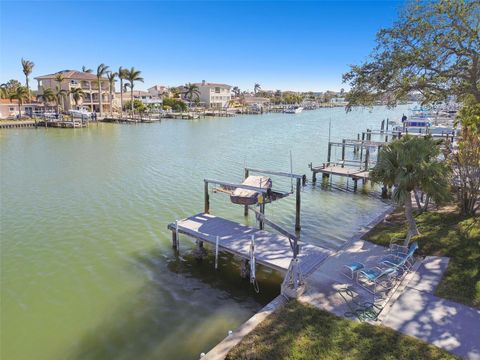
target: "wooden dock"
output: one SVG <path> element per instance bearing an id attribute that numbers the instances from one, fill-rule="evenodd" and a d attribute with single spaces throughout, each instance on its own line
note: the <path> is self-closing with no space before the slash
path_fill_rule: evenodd
<path id="1" fill-rule="evenodd" d="M 311 172 L 317 173 L 321 173 L 325 175 L 334 175 L 352 178 L 354 180 L 368 180 L 369 176 L 369 172 L 363 169 L 348 167 L 343 167 L 339 165 L 335 166 L 329 165 L 330 166 L 313 167 Z"/>
<path id="2" fill-rule="evenodd" d="M 168 229 L 172 231 L 172 237 L 175 244 L 177 240 L 176 233 L 178 225 L 178 233 L 190 236 L 200 241 L 208 242 L 215 247 L 217 235 L 219 239 L 218 251 L 226 251 L 247 260 L 250 260 L 250 248 L 252 235 L 254 236 L 255 242 L 255 261 L 267 267 L 286 273 L 290 265 L 293 256 L 293 252 L 291 247 L 289 238 L 283 235 L 277 234 L 247 226 L 219 217 L 205 213 L 198 214 L 168 225 Z M 298 256 L 300 269 L 303 275 L 305 276 L 312 272 L 325 258 L 332 254 L 331 250 L 326 249 L 306 243 L 299 243 L 300 249 Z"/>

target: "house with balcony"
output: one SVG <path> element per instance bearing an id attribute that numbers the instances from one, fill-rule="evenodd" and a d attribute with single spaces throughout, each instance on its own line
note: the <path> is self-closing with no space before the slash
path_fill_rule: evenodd
<path id="1" fill-rule="evenodd" d="M 42 94 L 44 88 L 50 88 L 56 93 L 57 86 L 68 92 L 64 99 L 64 111 L 81 108 L 86 108 L 92 111 L 100 112 L 100 95 L 102 98 L 103 113 L 110 111 L 111 102 L 110 95 L 110 85 L 107 78 L 100 78 L 100 89 L 99 89 L 97 77 L 93 74 L 74 70 L 63 70 L 56 73 L 52 74 L 35 77 L 38 83 L 38 94 Z M 70 92 L 73 88 L 79 88 L 83 89 L 84 97 L 76 104 Z M 60 84 L 56 79 L 57 74 L 62 74 L 64 78 Z M 113 88 L 113 94 L 115 93 Z"/>
<path id="2" fill-rule="evenodd" d="M 206 107 L 211 108 L 215 108 L 219 109 L 228 107 L 228 105 L 231 99 L 231 94 L 230 89 L 233 88 L 229 85 L 218 83 L 209 83 L 204 80 L 200 83 L 194 83 L 198 88 L 200 94 L 199 97 L 201 103 L 205 104 Z"/>

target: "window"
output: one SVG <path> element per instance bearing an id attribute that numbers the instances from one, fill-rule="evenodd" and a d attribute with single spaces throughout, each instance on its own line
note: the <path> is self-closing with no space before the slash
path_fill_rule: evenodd
<path id="1" fill-rule="evenodd" d="M 16 109 L 13 107 L 9 107 L 9 111 L 13 111 Z"/>
<path id="2" fill-rule="evenodd" d="M 220 88 L 219 87 L 215 87 L 215 93 L 220 93 Z"/>

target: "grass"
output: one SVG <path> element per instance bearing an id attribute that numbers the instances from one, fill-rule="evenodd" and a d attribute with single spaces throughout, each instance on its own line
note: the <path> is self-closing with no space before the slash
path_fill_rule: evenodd
<path id="1" fill-rule="evenodd" d="M 275 359 L 306 360 L 329 359 L 390 359 L 394 360 L 401 359 L 458 359 L 452 354 L 409 336 L 404 335 L 386 327 L 357 322 L 337 317 L 329 313 L 295 301 L 291 301 L 282 308 L 272 314 L 230 351 L 226 358 L 230 360 L 239 359 L 258 359 L 271 360 Z"/>
<path id="2" fill-rule="evenodd" d="M 419 245 L 419 254 L 423 256 L 432 255 L 450 257 L 450 263 L 442 280 L 436 291 L 437 296 L 445 298 L 471 306 L 480 308 L 480 218 L 467 218 L 460 216 L 456 210 L 451 208 L 443 208 L 438 211 L 424 213 L 416 216 L 417 224 L 421 235 L 415 238 Z M 366 240 L 379 244 L 388 246 L 391 238 L 406 238 L 406 227 L 402 211 L 398 210 L 391 215 L 392 221 L 381 223 L 365 236 Z"/>

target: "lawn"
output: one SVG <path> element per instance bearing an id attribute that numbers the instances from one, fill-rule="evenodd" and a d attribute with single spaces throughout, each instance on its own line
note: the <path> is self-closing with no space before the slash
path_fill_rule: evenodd
<path id="1" fill-rule="evenodd" d="M 445 298 L 471 306 L 480 308 L 480 218 L 466 218 L 459 215 L 457 211 L 451 208 L 443 208 L 438 211 L 424 213 L 416 216 L 417 224 L 421 235 L 415 238 L 419 245 L 419 254 L 423 256 L 429 255 L 446 256 L 450 258 L 450 263 L 442 281 L 436 291 L 437 296 Z M 365 236 L 366 240 L 379 244 L 388 245 L 391 238 L 405 238 L 406 228 L 403 212 L 397 210 L 391 217 L 391 221 L 381 223 Z"/>
<path id="2" fill-rule="evenodd" d="M 230 351 L 226 358 L 230 360 L 237 359 L 292 359 L 312 360 L 325 359 L 393 359 L 458 359 L 452 354 L 409 336 L 404 335 L 386 327 L 357 322 L 338 317 L 309 305 L 305 305 L 295 301 L 291 301 L 282 308 L 272 314 Z"/>

